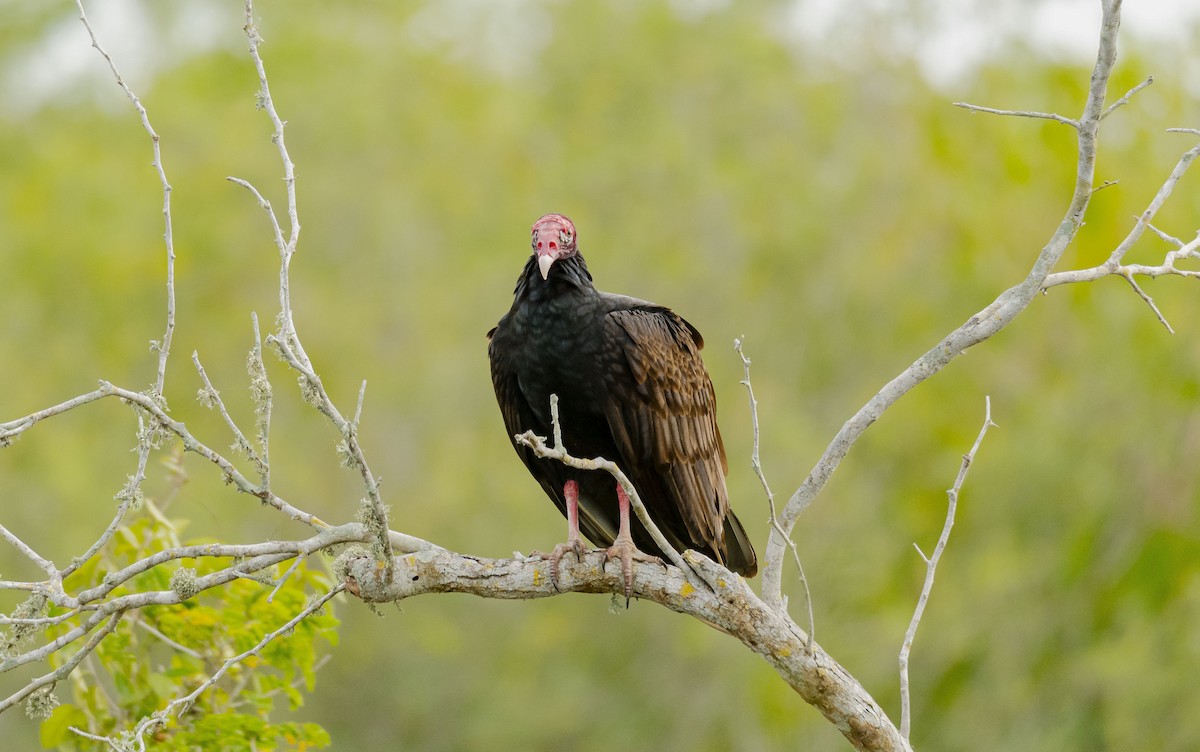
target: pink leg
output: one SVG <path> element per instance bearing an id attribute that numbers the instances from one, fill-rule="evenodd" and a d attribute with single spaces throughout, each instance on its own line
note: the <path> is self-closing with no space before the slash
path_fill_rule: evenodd
<path id="1" fill-rule="evenodd" d="M 558 581 L 559 563 L 562 557 L 569 551 L 574 553 L 577 560 L 581 562 L 586 551 L 581 539 L 578 526 L 578 483 L 573 480 L 568 480 L 564 485 L 564 496 L 566 507 L 568 526 L 568 539 L 566 543 L 557 544 L 547 557 L 551 565 L 550 575 L 552 584 L 557 588 Z"/>
<path id="2" fill-rule="evenodd" d="M 578 485 L 576 481 L 568 480 L 564 486 L 568 525 L 568 538 L 567 545 L 577 549 L 581 547 L 578 523 Z"/>
<path id="3" fill-rule="evenodd" d="M 616 541 L 632 543 L 632 539 L 630 531 L 630 509 L 631 503 L 622 485 L 618 482 L 617 487 L 617 492 L 619 512 L 619 529 Z"/>
<path id="4" fill-rule="evenodd" d="M 633 584 L 633 559 L 662 563 L 660 559 L 644 554 L 637 549 L 632 539 L 630 531 L 630 507 L 631 503 L 623 487 L 618 482 L 617 489 L 619 520 L 619 531 L 612 545 L 606 551 L 606 560 L 619 559 L 621 563 L 627 607 L 632 594 Z"/>

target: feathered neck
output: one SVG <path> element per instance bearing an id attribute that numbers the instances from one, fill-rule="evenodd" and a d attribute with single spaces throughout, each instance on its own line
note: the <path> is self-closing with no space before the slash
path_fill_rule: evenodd
<path id="1" fill-rule="evenodd" d="M 537 263 L 537 255 L 531 255 L 518 279 L 514 294 L 516 302 L 526 298 L 537 301 L 572 292 L 586 292 L 595 290 L 591 275 L 582 254 L 576 253 L 571 256 L 557 261 L 551 267 L 546 280 L 542 279 Z"/>

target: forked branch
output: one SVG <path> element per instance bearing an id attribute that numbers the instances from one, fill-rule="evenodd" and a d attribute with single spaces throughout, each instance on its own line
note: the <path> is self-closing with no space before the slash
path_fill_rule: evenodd
<path id="1" fill-rule="evenodd" d="M 772 608 L 783 609 L 782 571 L 787 539 L 799 516 L 815 499 L 857 440 L 885 411 L 916 386 L 937 373 L 969 348 L 986 340 L 1011 323 L 1035 298 L 1081 226 L 1094 186 L 1097 134 L 1105 111 L 1104 102 L 1110 75 L 1115 64 L 1121 0 L 1104 0 L 1098 51 L 1089 86 L 1087 99 L 1078 126 L 1075 186 L 1066 212 L 1058 227 L 1036 258 L 1025 279 L 1002 293 L 992 302 L 950 333 L 884 386 L 842 426 L 799 488 L 791 496 L 780 515 L 780 531 L 772 529 L 764 556 L 763 597 Z"/>
<path id="2" fill-rule="evenodd" d="M 956 509 L 960 491 L 977 452 L 989 428 L 995 425 L 991 419 L 990 397 L 986 397 L 984 422 L 970 450 L 963 457 L 961 465 L 952 487 L 947 490 L 948 502 L 944 525 L 932 554 L 927 557 L 915 542 L 914 546 L 926 565 L 925 579 L 899 654 L 901 701 L 901 719 L 900 732 L 906 740 L 910 738 L 911 718 L 908 666 L 912 644 L 934 583 L 936 568 L 948 541 L 955 519 Z"/>

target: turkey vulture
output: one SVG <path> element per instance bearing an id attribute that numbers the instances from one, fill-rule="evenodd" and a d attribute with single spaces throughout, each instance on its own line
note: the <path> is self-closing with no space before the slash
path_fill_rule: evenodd
<path id="1" fill-rule="evenodd" d="M 575 226 L 565 215 L 547 214 L 533 223 L 532 252 L 517 282 L 512 307 L 488 334 L 492 382 L 509 437 L 531 430 L 544 437 L 552 434 L 550 394 L 558 394 L 562 443 L 575 457 L 603 457 L 617 463 L 632 482 L 657 526 L 675 550 L 694 549 L 748 578 L 757 572 L 756 555 L 743 527 L 729 507 L 725 479 L 727 460 L 715 416 L 715 392 L 699 353 L 704 343 L 697 329 L 668 308 L 631 297 L 597 291 L 578 247 Z M 512 443 L 527 468 L 568 520 L 568 543 L 557 545 L 550 556 L 555 577 L 559 559 L 569 549 L 581 558 L 580 530 L 594 544 L 608 547 L 608 557 L 621 559 L 629 598 L 634 552 L 662 553 L 637 518 L 630 519 L 627 495 L 607 472 L 572 469 L 556 460 L 536 457 L 531 449 Z"/>

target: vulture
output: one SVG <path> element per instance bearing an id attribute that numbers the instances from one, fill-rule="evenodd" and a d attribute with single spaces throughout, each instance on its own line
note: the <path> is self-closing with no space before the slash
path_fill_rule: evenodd
<path id="1" fill-rule="evenodd" d="M 603 457 L 615 462 L 632 482 L 655 524 L 675 550 L 694 549 L 747 578 L 757 574 L 757 558 L 744 528 L 730 508 L 726 486 L 727 461 L 715 414 L 715 392 L 700 355 L 704 340 L 694 326 L 668 308 L 631 297 L 598 291 L 578 246 L 575 225 L 562 214 L 546 214 L 532 225 L 532 253 L 517 281 L 512 306 L 488 334 L 488 352 L 494 389 L 508 435 L 523 463 L 568 521 L 568 540 L 549 555 L 555 580 L 561 556 L 570 550 L 580 559 L 584 551 L 579 533 L 622 563 L 627 601 L 632 587 L 632 560 L 640 552 L 651 556 L 663 554 L 635 515 L 631 521 L 628 497 L 608 472 L 577 470 L 551 458 L 540 458 L 512 437 L 530 430 L 541 436 L 552 436 L 551 395 L 557 394 L 562 442 L 573 457 Z"/>

